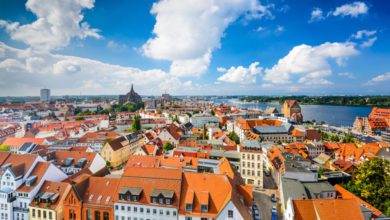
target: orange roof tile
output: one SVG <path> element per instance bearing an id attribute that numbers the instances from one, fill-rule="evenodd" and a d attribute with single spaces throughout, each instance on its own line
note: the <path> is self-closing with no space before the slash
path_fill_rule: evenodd
<path id="1" fill-rule="evenodd" d="M 45 140 L 46 139 L 40 138 L 25 138 L 9 137 L 2 143 L 9 146 L 18 147 L 19 147 L 25 143 L 29 142 L 37 144 L 43 144 Z"/>
<path id="2" fill-rule="evenodd" d="M 30 205 L 36 207 L 52 209 L 56 209 L 59 204 L 61 204 L 67 194 L 70 190 L 72 186 L 68 183 L 63 182 L 45 181 L 41 187 L 38 193 L 45 192 L 54 193 L 59 195 L 59 197 L 55 202 L 50 204 L 49 208 L 46 203 L 38 203 L 33 201 Z"/>
<path id="3" fill-rule="evenodd" d="M 38 176 L 33 185 L 29 186 L 28 186 L 25 184 L 24 184 L 17 189 L 16 191 L 21 192 L 29 192 L 35 188 L 40 182 L 51 164 L 50 162 L 38 162 L 35 166 L 32 172 L 31 172 L 29 176 Z"/>
<path id="4" fill-rule="evenodd" d="M 379 217 L 382 213 L 381 211 L 377 209 L 373 206 L 361 199 L 357 196 L 345 189 L 341 186 L 337 184 L 333 187 L 337 190 L 337 193 L 344 199 L 356 199 L 356 200 L 359 204 L 364 206 L 370 210 L 372 211 L 375 216 L 375 217 Z"/>
<path id="5" fill-rule="evenodd" d="M 310 220 L 314 219 L 329 220 L 342 220 L 349 219 L 360 220 L 364 220 L 364 216 L 360 210 L 359 204 L 353 199 L 318 199 L 314 200 L 293 200 L 294 212 L 295 216 L 295 220 Z"/>

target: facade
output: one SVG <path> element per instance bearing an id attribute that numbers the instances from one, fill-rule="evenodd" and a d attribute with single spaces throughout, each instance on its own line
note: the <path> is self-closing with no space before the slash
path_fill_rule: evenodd
<path id="1" fill-rule="evenodd" d="M 43 102 L 49 102 L 50 100 L 50 90 L 48 89 L 41 89 L 40 92 L 40 101 Z"/>
<path id="2" fill-rule="evenodd" d="M 382 140 L 383 141 L 388 142 L 386 143 L 390 144 L 390 128 L 386 129 L 388 130 L 382 132 L 381 134 Z"/>
<path id="3" fill-rule="evenodd" d="M 117 167 L 127 162 L 129 155 L 132 155 L 136 153 L 145 143 L 144 136 L 141 134 L 137 133 L 133 133 L 131 134 L 126 136 L 122 136 L 106 143 L 103 148 L 102 148 L 100 153 L 104 160 L 110 163 L 112 167 Z"/>
<path id="4" fill-rule="evenodd" d="M 140 95 L 134 91 L 133 86 L 132 84 L 131 86 L 131 90 L 125 95 L 120 95 L 119 98 L 119 104 L 122 105 L 126 103 L 132 103 L 137 105 L 138 106 L 142 105 L 143 104 L 142 99 Z"/>
<path id="5" fill-rule="evenodd" d="M 259 141 L 255 140 L 244 140 L 239 148 L 241 155 L 240 173 L 246 184 L 251 185 L 258 187 L 263 188 L 263 154 L 261 146 Z"/>
<path id="6" fill-rule="evenodd" d="M 195 115 L 190 118 L 190 122 L 192 123 L 194 127 L 198 128 L 202 128 L 205 125 L 209 123 L 215 124 L 219 124 L 220 119 L 216 116 L 210 115 Z"/>
<path id="7" fill-rule="evenodd" d="M 49 181 L 45 181 L 31 203 L 29 207 L 29 220 L 40 220 L 44 219 L 55 220 L 60 220 L 64 219 L 63 212 L 63 202 L 66 196 L 70 191 L 72 187 L 69 183 Z"/>
<path id="8" fill-rule="evenodd" d="M 226 175 L 208 174 L 187 172 L 183 174 L 183 181 L 181 191 L 181 196 L 179 212 L 179 220 L 185 220 L 194 219 L 192 220 L 214 219 L 219 220 L 232 219 L 237 220 L 252 219 L 249 210 L 250 204 L 246 203 L 247 200 L 239 193 L 235 185 L 232 185 Z"/>
<path id="9" fill-rule="evenodd" d="M 177 169 L 151 168 L 132 167 L 132 169 L 128 169 L 124 177 L 120 181 L 117 189 L 115 192 L 114 207 L 115 219 L 126 219 L 129 217 L 132 219 L 152 219 L 171 220 L 178 219 L 178 211 L 181 193 L 180 192 L 182 178 L 182 174 L 181 170 Z"/>
<path id="10" fill-rule="evenodd" d="M 282 108 L 282 113 L 285 115 L 283 116 L 287 118 L 291 121 L 297 123 L 302 123 L 303 119 L 303 114 L 302 116 L 301 108 L 296 100 L 287 100 L 283 103 Z"/>
<path id="11" fill-rule="evenodd" d="M 64 173 L 49 162 L 44 162 L 43 159 L 36 155 L 26 154 L 21 155 L 8 153 L 1 153 L 0 158 L 1 162 L 0 197 L 0 215 L 4 219 L 29 219 L 29 205 L 30 203 L 38 192 L 43 183 L 47 180 L 54 181 L 62 181 L 67 177 Z"/>

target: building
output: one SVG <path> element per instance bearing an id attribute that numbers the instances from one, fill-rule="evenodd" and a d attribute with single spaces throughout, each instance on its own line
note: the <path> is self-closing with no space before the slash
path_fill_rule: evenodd
<path id="1" fill-rule="evenodd" d="M 104 144 L 105 143 L 117 137 L 119 135 L 115 132 L 107 131 L 98 131 L 96 132 L 89 132 L 79 139 L 77 145 L 80 146 L 87 146 L 94 150 L 97 153 L 99 153 Z"/>
<path id="2" fill-rule="evenodd" d="M 63 208 L 64 212 L 64 219 L 71 220 L 88 220 L 92 219 L 111 220 L 115 219 L 114 216 L 114 198 L 116 195 L 117 189 L 121 179 L 119 178 L 94 177 L 90 176 L 81 176 L 73 186 L 71 191 L 68 194 L 63 202 L 64 206 Z"/>
<path id="3" fill-rule="evenodd" d="M 216 124 L 218 125 L 220 120 L 219 119 L 217 116 L 209 115 L 194 115 L 189 119 L 193 126 L 197 128 L 201 128 L 205 126 L 205 125 L 210 123 L 212 124 Z"/>
<path id="4" fill-rule="evenodd" d="M 29 154 L 23 154 L 23 155 L 1 152 L 0 155 L 1 173 L 0 186 L 0 205 L 3 209 L 0 209 L 0 215 L 5 219 L 29 219 L 29 205 L 41 187 L 41 186 L 46 180 L 53 181 L 62 181 L 67 177 L 64 173 L 49 162 L 44 162 L 44 160 L 37 155 Z"/>
<path id="5" fill-rule="evenodd" d="M 374 107 L 368 117 L 363 117 L 357 116 L 353 124 L 353 129 L 355 132 L 364 133 L 371 135 L 374 135 L 379 134 L 382 132 L 386 132 L 386 128 L 390 128 L 390 109 L 386 109 L 375 107 Z"/>
<path id="6" fill-rule="evenodd" d="M 51 162 L 64 172 L 66 174 L 70 176 L 79 172 L 86 169 L 89 173 L 94 174 L 106 167 L 106 161 L 99 154 L 95 152 L 79 151 L 71 151 L 58 150 L 48 153 L 45 159 Z"/>
<path id="7" fill-rule="evenodd" d="M 128 135 L 119 137 L 106 143 L 102 149 L 100 153 L 104 160 L 108 162 L 112 167 L 117 167 L 127 162 L 129 155 L 135 154 L 145 143 L 144 135 L 137 133 L 133 133 Z"/>
<path id="8" fill-rule="evenodd" d="M 39 220 L 43 219 L 56 220 L 60 220 L 64 219 L 63 212 L 63 202 L 66 196 L 70 191 L 72 187 L 71 184 L 64 182 L 45 181 L 40 188 L 40 189 L 29 206 L 29 220 Z"/>
<path id="9" fill-rule="evenodd" d="M 301 112 L 301 108 L 296 100 L 287 100 L 283 103 L 282 108 L 282 113 L 285 115 L 283 116 L 287 118 L 291 121 L 297 123 L 302 123 L 303 119 L 303 116 Z"/>
<path id="10" fill-rule="evenodd" d="M 387 128 L 387 130 L 382 132 L 381 134 L 382 140 L 383 141 L 384 141 L 390 144 L 390 128 Z"/>
<path id="11" fill-rule="evenodd" d="M 178 219 L 178 211 L 180 202 L 181 192 L 182 173 L 180 169 L 151 168 L 137 167 L 131 167 L 133 168 L 128 170 L 120 180 L 118 187 L 115 191 L 114 202 L 114 207 L 115 219 L 162 219 L 160 220 Z"/>
<path id="12" fill-rule="evenodd" d="M 240 173 L 246 184 L 251 185 L 257 187 L 263 188 L 263 155 L 262 148 L 258 140 L 244 140 L 239 147 L 239 151 L 241 155 Z"/>
<path id="13" fill-rule="evenodd" d="M 226 175 L 218 174 L 208 174 L 187 172 L 183 174 L 183 181 L 181 191 L 181 198 L 179 212 L 179 220 L 198 219 L 213 219 L 217 220 L 221 219 L 233 219 L 238 220 L 243 219 L 253 219 L 249 211 L 250 204 L 247 203 L 248 199 L 231 183 Z"/>
<path id="14" fill-rule="evenodd" d="M 184 134 L 184 130 L 174 124 L 170 124 L 160 129 L 158 129 L 158 133 L 157 137 L 162 141 L 165 142 L 169 142 L 172 144 L 176 145 L 178 144 L 180 139 Z"/>
<path id="15" fill-rule="evenodd" d="M 43 102 L 49 102 L 50 100 L 50 90 L 45 88 L 46 89 L 41 89 L 40 92 L 40 101 Z"/>
<path id="16" fill-rule="evenodd" d="M 312 200 L 300 199 L 295 200 L 289 200 L 286 211 L 284 217 L 285 220 L 308 220 L 319 219 L 323 220 L 346 219 L 363 220 L 365 219 L 360 209 L 360 205 L 356 200 L 352 199 L 318 199 Z"/>
<path id="17" fill-rule="evenodd" d="M 134 91 L 133 86 L 132 84 L 131 86 L 131 90 L 125 95 L 120 95 L 119 98 L 119 104 L 122 105 L 126 103 L 132 103 L 138 106 L 141 106 L 143 104 L 142 99 L 140 95 Z"/>

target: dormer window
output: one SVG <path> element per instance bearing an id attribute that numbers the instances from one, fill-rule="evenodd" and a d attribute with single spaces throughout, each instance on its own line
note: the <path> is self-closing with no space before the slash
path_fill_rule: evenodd
<path id="1" fill-rule="evenodd" d="M 192 204 L 186 204 L 186 212 L 192 212 Z"/>
<path id="2" fill-rule="evenodd" d="M 138 202 L 142 193 L 143 189 L 142 188 L 130 187 L 124 187 L 120 190 L 119 194 L 119 198 L 120 200 L 129 201 Z"/>
<path id="3" fill-rule="evenodd" d="M 208 205 L 201 205 L 201 212 L 203 213 L 207 213 L 208 211 Z"/>

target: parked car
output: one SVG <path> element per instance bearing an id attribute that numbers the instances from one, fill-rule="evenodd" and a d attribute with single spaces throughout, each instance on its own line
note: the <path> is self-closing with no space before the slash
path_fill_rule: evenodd
<path id="1" fill-rule="evenodd" d="M 254 220 L 258 220 L 262 219 L 260 217 L 260 213 L 258 208 L 257 205 L 254 204 L 252 207 L 253 213 L 252 211 L 253 218 Z"/>
<path id="2" fill-rule="evenodd" d="M 277 213 L 276 206 L 273 206 L 271 212 L 271 220 L 277 220 Z"/>
<path id="3" fill-rule="evenodd" d="M 271 201 L 273 202 L 277 202 L 277 200 L 275 194 L 272 194 L 271 197 Z"/>

